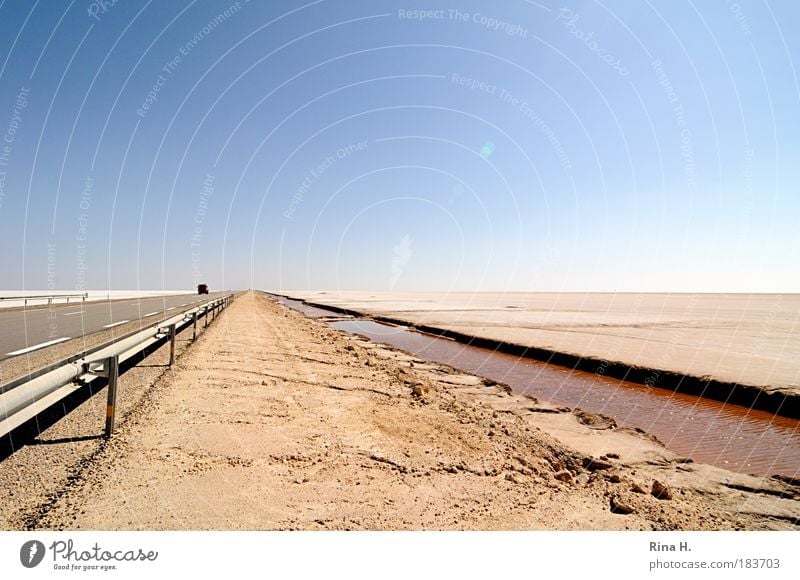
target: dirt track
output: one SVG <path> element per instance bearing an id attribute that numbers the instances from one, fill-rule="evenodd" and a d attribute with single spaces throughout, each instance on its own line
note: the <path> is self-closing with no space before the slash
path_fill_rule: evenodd
<path id="1" fill-rule="evenodd" d="M 509 393 L 502 387 L 440 365 L 422 363 L 398 351 L 339 333 L 252 292 L 237 299 L 145 396 L 138 408 L 120 425 L 117 435 L 89 460 L 79 462 L 52 502 L 24 521 L 32 528 L 95 529 L 782 529 L 795 529 L 800 513 L 800 488 L 785 482 L 745 476 L 685 462 L 642 434 L 616 428 L 600 416 L 585 416 Z"/>

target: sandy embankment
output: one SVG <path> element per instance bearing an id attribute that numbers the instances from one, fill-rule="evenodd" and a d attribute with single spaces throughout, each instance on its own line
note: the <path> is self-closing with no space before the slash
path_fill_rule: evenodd
<path id="1" fill-rule="evenodd" d="M 547 293 L 384 293 L 355 292 L 285 292 L 287 296 L 314 304 L 362 313 L 373 318 L 406 323 L 460 340 L 573 367 L 649 385 L 674 389 L 800 418 L 800 294 L 707 294 Z"/>
<path id="2" fill-rule="evenodd" d="M 438 364 L 427 364 L 392 349 L 340 333 L 251 292 L 240 297 L 154 386 L 120 428 L 114 439 L 77 467 L 63 488 L 24 521 L 32 528 L 184 529 L 795 529 L 800 513 L 800 487 L 685 462 L 640 433 L 615 428 L 600 416 L 582 416 L 514 394 L 497 385 Z"/>

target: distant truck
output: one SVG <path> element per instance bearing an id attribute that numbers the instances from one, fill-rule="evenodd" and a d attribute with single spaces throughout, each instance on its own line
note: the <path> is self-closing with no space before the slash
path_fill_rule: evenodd
<path id="1" fill-rule="evenodd" d="M 198 295 L 204 294 L 208 294 L 209 292 L 208 285 L 206 284 L 199 284 L 197 288 L 197 291 Z"/>

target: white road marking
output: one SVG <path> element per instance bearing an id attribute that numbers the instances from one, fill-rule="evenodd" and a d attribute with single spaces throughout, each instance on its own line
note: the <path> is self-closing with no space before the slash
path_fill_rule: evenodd
<path id="1" fill-rule="evenodd" d="M 183 307 L 187 305 L 186 303 L 185 303 L 183 304 L 178 305 L 181 307 Z"/>
<path id="2" fill-rule="evenodd" d="M 63 337 L 57 339 L 46 342 L 36 345 L 25 348 L 15 351 L 7 353 L 8 356 L 13 356 L 29 352 L 68 340 L 72 337 Z"/>
<path id="3" fill-rule="evenodd" d="M 104 327 L 102 328 L 111 328 L 129 322 L 129 320 L 123 320 L 117 322 L 102 326 Z"/>
<path id="4" fill-rule="evenodd" d="M 172 308 L 168 308 L 164 311 L 167 312 L 165 311 L 170 311 L 176 309 L 176 307 L 170 307 Z"/>
<path id="5" fill-rule="evenodd" d="M 156 311 L 143 315 L 143 317 L 147 317 L 158 314 L 161 312 L 159 311 Z"/>
<path id="6" fill-rule="evenodd" d="M 64 316 L 68 316 L 80 314 L 84 314 L 86 312 L 82 310 L 78 312 L 66 313 L 62 315 Z"/>

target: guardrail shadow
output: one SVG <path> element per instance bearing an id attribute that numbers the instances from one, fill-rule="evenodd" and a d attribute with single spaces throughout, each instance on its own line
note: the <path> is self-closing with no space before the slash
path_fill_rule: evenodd
<path id="1" fill-rule="evenodd" d="M 28 445 L 34 446 L 47 445 L 56 445 L 61 444 L 103 439 L 103 434 L 98 434 L 96 435 L 89 435 L 74 437 L 69 437 L 57 439 L 43 439 L 39 438 L 29 442 Z"/>

